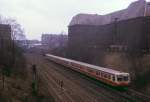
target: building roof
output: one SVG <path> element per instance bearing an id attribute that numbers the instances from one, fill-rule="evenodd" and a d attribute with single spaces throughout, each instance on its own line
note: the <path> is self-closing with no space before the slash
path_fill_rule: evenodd
<path id="1" fill-rule="evenodd" d="M 118 21 L 123 20 L 129 19 L 132 18 L 147 16 L 149 15 L 150 17 L 150 7 L 149 3 L 148 3 L 144 0 L 141 0 L 134 2 L 130 4 L 127 8 L 119 11 L 104 15 L 92 14 L 79 14 L 73 17 L 69 25 L 69 26 L 78 25 L 76 24 L 89 25 L 101 25 L 108 24 L 114 22 L 117 17 L 117 19 Z"/>

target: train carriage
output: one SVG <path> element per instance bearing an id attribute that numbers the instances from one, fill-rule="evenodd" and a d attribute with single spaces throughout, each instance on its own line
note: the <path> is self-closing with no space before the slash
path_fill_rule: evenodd
<path id="1" fill-rule="evenodd" d="M 96 79 L 110 85 L 115 86 L 128 86 L 130 82 L 130 78 L 129 73 L 127 73 L 111 69 L 107 68 L 105 68 L 89 64 L 73 60 L 69 59 L 56 56 L 48 54 L 46 54 L 46 57 L 52 61 L 56 62 L 57 63 L 65 66 L 81 73 Z"/>

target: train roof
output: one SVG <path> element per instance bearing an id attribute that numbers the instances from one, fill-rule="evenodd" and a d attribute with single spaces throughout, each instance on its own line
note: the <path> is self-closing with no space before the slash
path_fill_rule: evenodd
<path id="1" fill-rule="evenodd" d="M 46 56 L 49 56 L 57 58 L 63 60 L 70 62 L 71 62 L 85 66 L 90 68 L 103 71 L 108 73 L 120 75 L 121 74 L 129 74 L 121 71 L 113 70 L 114 69 L 106 68 L 102 67 L 90 64 L 78 61 L 77 61 L 70 59 L 65 58 L 56 56 L 50 54 L 46 54 Z"/>

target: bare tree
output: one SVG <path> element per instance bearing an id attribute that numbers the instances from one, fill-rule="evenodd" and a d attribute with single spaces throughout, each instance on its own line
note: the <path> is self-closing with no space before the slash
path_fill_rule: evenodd
<path id="1" fill-rule="evenodd" d="M 4 53 L 1 55 L 0 56 L 0 60 L 1 58 L 0 63 L 3 65 L 5 65 L 5 67 L 10 68 L 15 67 L 16 71 L 18 67 L 18 70 L 22 70 L 21 68 L 24 63 L 24 59 L 20 48 L 18 47 L 17 46 L 15 42 L 15 40 L 23 40 L 27 39 L 25 37 L 24 30 L 21 26 L 15 19 L 9 18 L 5 18 L 1 16 L 0 17 L 0 23 L 3 24 L 7 24 L 11 26 L 11 37 L 8 38 L 10 39 L 4 41 L 2 36 L 1 39 L 1 44 L 2 44 L 0 52 Z"/>
<path id="2" fill-rule="evenodd" d="M 11 35 L 13 40 L 25 40 L 26 39 L 25 35 L 24 30 L 20 24 L 18 23 L 16 19 L 10 18 L 5 18 L 1 16 L 0 17 L 0 24 L 9 24 L 11 26 L 12 34 L 13 35 Z"/>

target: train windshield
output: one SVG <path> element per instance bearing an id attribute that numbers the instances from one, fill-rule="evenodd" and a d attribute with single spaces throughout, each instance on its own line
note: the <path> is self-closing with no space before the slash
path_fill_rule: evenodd
<path id="1" fill-rule="evenodd" d="M 128 76 L 119 75 L 118 77 L 117 75 L 117 81 L 128 81 L 128 79 L 129 81 Z"/>
<path id="2" fill-rule="evenodd" d="M 123 76 L 123 80 L 126 81 L 128 81 L 128 76 Z"/>

